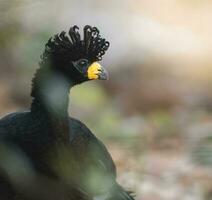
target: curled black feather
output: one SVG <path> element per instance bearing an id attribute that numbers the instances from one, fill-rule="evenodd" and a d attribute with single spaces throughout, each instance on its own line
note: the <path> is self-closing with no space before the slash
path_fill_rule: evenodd
<path id="1" fill-rule="evenodd" d="M 69 29 L 68 35 L 67 33 L 63 31 L 60 33 L 49 39 L 45 46 L 45 50 L 41 57 L 41 62 L 39 63 L 46 63 L 47 60 L 56 60 L 61 62 L 64 61 L 74 61 L 83 58 L 85 58 L 92 62 L 101 60 L 103 55 L 104 55 L 107 50 L 109 46 L 109 42 L 102 38 L 100 34 L 98 29 L 89 25 L 86 25 L 83 30 L 83 36 L 82 38 L 79 32 L 79 27 L 75 25 Z"/>

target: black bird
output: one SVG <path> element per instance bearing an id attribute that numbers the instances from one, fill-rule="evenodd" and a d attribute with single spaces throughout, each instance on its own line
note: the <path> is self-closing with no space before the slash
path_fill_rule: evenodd
<path id="1" fill-rule="evenodd" d="M 4 117 L 0 120 L 0 149 L 7 153 L 0 153 L 0 199 L 7 200 L 15 199 L 18 190 L 22 184 L 22 193 L 27 192 L 29 186 L 33 178 L 35 172 L 37 179 L 37 188 L 57 184 L 54 188 L 63 187 L 63 183 L 67 189 L 68 199 L 78 200 L 82 199 L 115 200 L 134 200 L 130 193 L 125 191 L 116 181 L 116 167 L 109 153 L 104 145 L 83 123 L 76 119 L 69 117 L 68 113 L 69 95 L 70 88 L 76 85 L 87 81 L 100 79 L 104 80 L 108 78 L 108 74 L 104 68 L 98 63 L 102 58 L 109 46 L 109 42 L 100 36 L 99 31 L 96 27 L 86 25 L 83 30 L 83 38 L 81 35 L 77 26 L 71 27 L 68 33 L 62 32 L 49 39 L 45 46 L 45 50 L 41 57 L 40 66 L 35 75 L 32 81 L 32 90 L 31 94 L 32 98 L 31 109 L 25 112 L 12 113 Z M 14 166 L 18 162 L 15 172 L 11 166 L 11 158 L 14 158 Z M 28 182 L 20 181 L 20 177 Z"/>

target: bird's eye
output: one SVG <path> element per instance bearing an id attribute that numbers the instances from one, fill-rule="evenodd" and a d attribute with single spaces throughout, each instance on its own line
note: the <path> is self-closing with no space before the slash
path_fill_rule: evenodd
<path id="1" fill-rule="evenodd" d="M 86 60 L 81 60 L 80 62 L 79 60 L 79 65 L 82 66 L 83 66 L 87 63 Z"/>
<path id="2" fill-rule="evenodd" d="M 89 63 L 87 59 L 81 59 L 79 60 L 71 63 L 74 65 L 74 66 L 80 73 L 85 74 L 87 70 L 88 63 Z"/>

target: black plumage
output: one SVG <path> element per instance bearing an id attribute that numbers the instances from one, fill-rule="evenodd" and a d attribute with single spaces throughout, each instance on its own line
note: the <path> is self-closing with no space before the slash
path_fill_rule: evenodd
<path id="1" fill-rule="evenodd" d="M 71 27 L 68 34 L 62 32 L 56 35 L 47 42 L 44 52 L 41 57 L 40 66 L 35 75 L 32 82 L 32 102 L 30 111 L 10 114 L 0 120 L 0 148 L 10 154 L 0 154 L 0 200 L 27 199 L 58 199 L 57 195 L 62 199 L 84 200 L 93 199 L 122 200 L 133 200 L 133 197 L 120 186 L 116 181 L 116 167 L 111 157 L 103 143 L 79 120 L 69 117 L 68 113 L 69 91 L 71 87 L 89 80 L 98 79 L 107 79 L 107 72 L 96 61 L 101 60 L 110 43 L 101 37 L 97 28 L 86 25 L 83 30 L 83 39 L 80 34 L 77 26 Z M 21 167 L 17 167 L 15 175 L 11 171 L 10 166 L 4 163 L 9 163 L 11 157 L 22 161 Z M 29 188 L 33 195 L 27 194 Z"/>

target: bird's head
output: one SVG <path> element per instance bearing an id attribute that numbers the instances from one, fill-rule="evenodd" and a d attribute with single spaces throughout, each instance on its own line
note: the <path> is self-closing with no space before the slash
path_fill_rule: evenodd
<path id="1" fill-rule="evenodd" d="M 48 66 L 52 70 L 59 72 L 69 80 L 75 84 L 78 84 L 90 80 L 104 80 L 108 79 L 108 74 L 106 70 L 97 62 L 103 59 L 102 58 L 109 46 L 109 42 L 100 36 L 99 31 L 96 27 L 92 27 L 88 25 L 86 25 L 83 30 L 83 36 L 81 36 L 79 32 L 79 28 L 76 26 L 71 27 L 68 33 L 62 32 L 49 39 L 49 41 L 47 42 L 45 50 L 41 57 L 40 66 Z"/>

